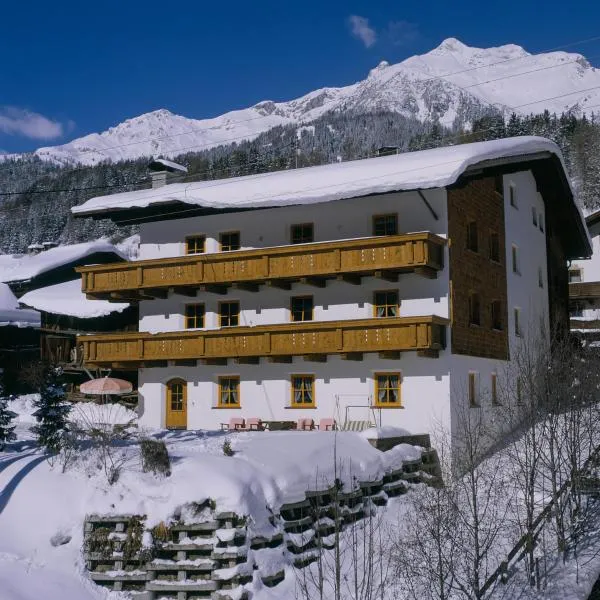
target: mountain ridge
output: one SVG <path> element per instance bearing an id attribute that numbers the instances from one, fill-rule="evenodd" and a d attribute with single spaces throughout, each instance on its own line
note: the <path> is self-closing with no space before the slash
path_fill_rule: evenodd
<path id="1" fill-rule="evenodd" d="M 472 114 L 488 110 L 507 116 L 512 112 L 573 112 L 580 115 L 588 107 L 600 109 L 600 72 L 580 54 L 559 51 L 533 54 L 513 43 L 493 48 L 477 48 L 469 46 L 455 38 L 448 38 L 428 53 L 410 57 L 395 65 L 383 60 L 370 71 L 365 79 L 343 87 L 327 87 L 314 90 L 298 98 L 283 102 L 264 100 L 250 107 L 228 112 L 210 119 L 193 119 L 160 109 L 128 119 L 101 133 L 93 133 L 58 146 L 38 148 L 33 154 L 43 160 L 60 165 L 94 165 L 105 161 L 114 162 L 158 155 L 169 157 L 191 151 L 198 151 L 245 140 L 251 140 L 277 126 L 305 125 L 329 112 L 351 110 L 355 112 L 392 111 L 424 122 L 432 121 L 448 127 L 461 127 L 469 124 Z"/>

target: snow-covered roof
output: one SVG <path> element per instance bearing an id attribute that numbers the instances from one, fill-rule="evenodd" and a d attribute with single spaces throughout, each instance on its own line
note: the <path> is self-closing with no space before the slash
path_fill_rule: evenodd
<path id="1" fill-rule="evenodd" d="M 40 327 L 40 315 L 36 310 L 23 309 L 19 308 L 19 302 L 10 289 L 6 284 L 0 282 L 0 326 L 31 327 Z"/>
<path id="2" fill-rule="evenodd" d="M 162 158 L 154 158 L 148 167 L 152 170 L 159 170 L 160 166 L 165 167 L 165 169 L 160 169 L 160 170 L 179 171 L 186 173 L 188 172 L 188 169 L 184 166 L 169 160 Z"/>
<path id="3" fill-rule="evenodd" d="M 558 146 L 545 138 L 524 136 L 406 153 L 396 155 L 225 179 L 190 183 L 175 183 L 156 189 L 134 191 L 92 198 L 80 206 L 71 209 L 74 214 L 83 215 L 176 202 L 217 209 L 253 208 L 318 203 L 388 192 L 443 187 L 453 184 L 468 168 L 485 161 L 544 153 L 549 153 L 563 160 Z"/>
<path id="4" fill-rule="evenodd" d="M 0 256 L 0 282 L 6 282 L 27 281 L 55 268 L 75 262 L 95 253 L 107 253 L 111 252 L 126 260 L 127 256 L 106 240 L 98 240 L 89 242 L 52 248 L 35 255 L 6 255 Z"/>
<path id="5" fill-rule="evenodd" d="M 93 318 L 105 316 L 117 312 L 122 312 L 130 305 L 126 303 L 114 303 L 103 300 L 88 300 L 81 288 L 81 278 L 34 290 L 23 295 L 19 301 L 21 305 L 33 308 L 37 310 L 55 314 L 66 315 L 79 318 Z"/>

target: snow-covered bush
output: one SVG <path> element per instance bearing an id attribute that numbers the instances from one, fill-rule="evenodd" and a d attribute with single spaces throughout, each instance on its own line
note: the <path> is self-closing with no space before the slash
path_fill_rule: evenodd
<path id="1" fill-rule="evenodd" d="M 66 435 L 69 429 L 68 422 L 68 416 L 72 408 L 71 404 L 67 402 L 61 371 L 55 368 L 49 368 L 46 374 L 44 384 L 40 390 L 40 399 L 33 401 L 37 410 L 33 414 L 38 424 L 30 429 L 37 437 L 39 445 L 43 447 L 52 455 L 57 455 L 63 446 Z"/>

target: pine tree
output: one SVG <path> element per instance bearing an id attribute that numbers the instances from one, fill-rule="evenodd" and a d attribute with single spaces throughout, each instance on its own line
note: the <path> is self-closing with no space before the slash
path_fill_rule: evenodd
<path id="1" fill-rule="evenodd" d="M 3 395 L 3 387 L 0 381 L 0 452 L 4 448 L 7 443 L 15 440 L 16 436 L 14 432 L 15 426 L 10 424 L 17 415 L 8 409 L 8 403 L 11 398 Z"/>
<path id="2" fill-rule="evenodd" d="M 68 429 L 67 418 L 72 406 L 66 401 L 66 396 L 60 370 L 55 368 L 49 368 L 46 374 L 44 383 L 40 393 L 40 398 L 33 403 L 37 409 L 33 414 L 39 423 L 30 429 L 37 437 L 39 445 L 44 447 L 50 454 L 57 454 L 61 449 L 64 437 Z"/>

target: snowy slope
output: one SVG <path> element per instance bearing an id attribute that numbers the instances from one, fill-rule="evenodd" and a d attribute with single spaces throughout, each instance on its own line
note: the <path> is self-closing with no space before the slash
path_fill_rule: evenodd
<path id="1" fill-rule="evenodd" d="M 346 87 L 318 89 L 288 102 L 264 101 L 245 109 L 229 112 L 212 119 L 196 120 L 177 115 L 162 109 L 130 119 L 100 134 L 95 133 L 60 146 L 37 149 L 36 154 L 42 158 L 60 163 L 76 162 L 90 164 L 156 155 L 173 156 L 186 151 L 198 151 L 219 145 L 253 138 L 278 125 L 307 123 L 329 111 L 354 109 L 359 111 L 388 110 L 423 120 L 438 118 L 442 124 L 450 125 L 458 118 L 466 119 L 469 109 L 493 106 L 508 114 L 513 111 L 526 113 L 533 112 L 574 110 L 579 113 L 587 108 L 600 112 L 600 70 L 593 67 L 579 54 L 556 52 L 532 55 L 519 46 L 513 45 L 484 49 L 470 47 L 450 37 L 429 53 L 412 57 L 394 65 L 383 62 L 371 71 L 366 79 Z"/>

